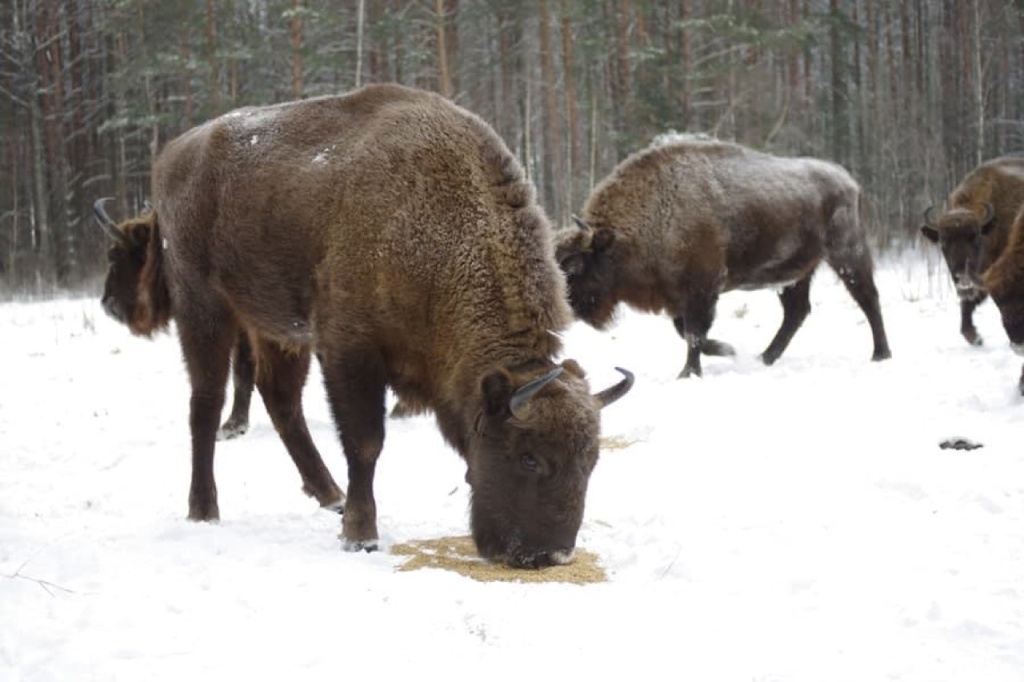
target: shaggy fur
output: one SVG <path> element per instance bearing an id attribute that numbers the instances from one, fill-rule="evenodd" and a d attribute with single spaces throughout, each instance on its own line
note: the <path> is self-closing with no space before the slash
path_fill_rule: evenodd
<path id="1" fill-rule="evenodd" d="M 1024 356 L 1024 205 L 1018 212 L 1009 236 L 1007 245 L 998 259 L 984 274 L 983 283 L 1000 311 L 1004 328 L 1015 351 Z M 1024 396 L 1024 366 L 1019 382 L 1020 393 Z"/>
<path id="2" fill-rule="evenodd" d="M 587 482 L 598 457 L 599 409 L 629 390 L 628 380 L 594 397 L 577 363 L 554 361 L 561 348 L 558 335 L 572 320 L 563 280 L 553 256 L 549 226 L 518 163 L 494 132 L 477 117 L 436 95 L 394 85 L 371 85 L 347 95 L 234 111 L 191 130 L 169 143 L 153 166 L 153 196 L 164 246 L 162 257 L 172 308 L 192 386 L 193 475 L 189 518 L 208 521 L 219 517 L 212 467 L 216 420 L 223 402 L 229 354 L 239 329 L 248 334 L 257 364 L 257 385 L 279 432 L 308 484 L 328 480 L 301 418 L 301 388 L 312 352 L 320 358 L 328 396 L 348 464 L 348 490 L 341 534 L 348 549 L 374 549 L 378 538 L 372 478 L 384 438 L 384 397 L 388 385 L 409 405 L 433 409 L 443 435 L 466 460 L 472 490 L 471 523 L 480 553 L 516 565 L 533 566 L 569 560 L 582 517 Z M 558 366 L 563 369 L 513 415 L 510 405 L 521 388 Z"/>
<path id="3" fill-rule="evenodd" d="M 1006 156 L 985 162 L 969 173 L 950 194 L 946 207 L 933 218 L 931 207 L 925 214 L 925 223 L 921 228 L 922 234 L 941 249 L 960 300 L 961 334 L 971 345 L 981 345 L 983 341 L 973 322 L 973 311 L 987 298 L 988 292 L 982 281 L 982 275 L 1000 256 L 1004 250 L 1018 209 L 1024 202 L 1024 157 Z"/>
<path id="4" fill-rule="evenodd" d="M 616 306 L 620 301 L 645 312 L 668 312 L 687 345 L 687 361 L 680 376 L 701 375 L 700 354 L 731 354 L 729 345 L 707 338 L 719 293 L 735 289 L 779 288 L 784 312 L 782 326 L 761 357 L 769 364 L 777 361 L 810 310 L 809 288 L 812 275 L 821 260 L 829 262 L 867 317 L 872 330 L 874 361 L 891 357 L 873 278 L 873 263 L 859 215 L 860 187 L 842 167 L 819 160 L 779 158 L 713 139 L 682 136 L 652 146 L 629 157 L 597 186 L 584 206 L 582 228 L 560 232 L 555 251 L 569 282 L 571 303 L 577 316 L 600 329 L 611 320 Z"/>

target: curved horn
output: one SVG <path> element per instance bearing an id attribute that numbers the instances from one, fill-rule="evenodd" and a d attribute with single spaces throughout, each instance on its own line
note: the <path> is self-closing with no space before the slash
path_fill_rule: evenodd
<path id="1" fill-rule="evenodd" d="M 994 217 L 995 213 L 995 209 L 993 204 L 988 202 L 977 202 L 985 208 L 985 213 L 980 222 L 981 226 L 987 225 Z"/>
<path id="2" fill-rule="evenodd" d="M 935 227 L 936 225 L 934 213 L 936 208 L 934 204 L 926 209 L 923 215 L 924 220 L 926 225 L 931 227 Z"/>
<path id="3" fill-rule="evenodd" d="M 581 246 L 584 251 L 589 251 L 592 243 L 594 232 L 592 227 L 576 214 L 572 215 L 573 220 L 583 235 Z"/>
<path id="4" fill-rule="evenodd" d="M 94 216 L 98 224 L 102 228 L 109 238 L 122 245 L 127 245 L 127 238 L 108 214 L 105 208 L 104 203 L 112 199 L 111 197 L 104 197 L 95 201 L 93 208 Z"/>
<path id="5" fill-rule="evenodd" d="M 614 368 L 624 376 L 620 382 L 596 394 L 595 397 L 599 402 L 602 408 L 614 402 L 625 395 L 632 387 L 634 382 L 634 375 L 629 371 L 620 367 Z"/>
<path id="6" fill-rule="evenodd" d="M 545 386 L 556 378 L 564 371 L 563 367 L 559 366 L 550 371 L 546 374 L 525 384 L 514 393 L 509 400 L 509 411 L 517 418 L 522 419 L 526 417 L 527 411 L 527 403 L 533 396 Z"/>

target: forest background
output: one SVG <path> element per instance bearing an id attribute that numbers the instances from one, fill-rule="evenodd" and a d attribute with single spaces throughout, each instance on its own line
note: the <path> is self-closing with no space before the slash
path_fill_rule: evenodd
<path id="1" fill-rule="evenodd" d="M 550 217 L 564 226 L 593 186 L 623 158 L 666 130 L 708 133 L 782 155 L 810 155 L 842 163 L 862 183 L 871 208 L 866 221 L 879 252 L 919 244 L 918 229 L 925 208 L 941 201 L 962 176 L 986 158 L 1024 151 L 1024 0 L 7 0 L 0 4 L 0 298 L 94 290 L 105 269 L 105 237 L 91 222 L 92 203 L 101 196 L 115 196 L 110 213 L 120 217 L 139 212 L 148 198 L 150 163 L 163 144 L 186 129 L 233 108 L 347 91 L 365 83 L 394 81 L 440 92 L 490 122 L 525 166 Z"/>

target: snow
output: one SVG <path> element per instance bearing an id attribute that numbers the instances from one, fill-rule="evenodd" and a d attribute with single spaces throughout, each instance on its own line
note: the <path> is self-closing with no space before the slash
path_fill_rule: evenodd
<path id="1" fill-rule="evenodd" d="M 387 553 L 345 553 L 339 549 L 339 520 L 299 492 L 299 479 L 257 398 L 248 435 L 219 445 L 216 464 L 222 522 L 214 525 L 185 521 L 189 474 L 188 389 L 174 336 L 142 341 L 104 315 L 96 298 L 0 304 L 0 568 L 0 679 L 11 682 L 218 679 L 324 679 L 369 672 L 381 679 L 611 678 L 757 682 L 1022 680 L 1024 674 L 1024 400 L 1016 389 L 1022 360 L 1011 352 L 995 306 L 986 302 L 975 315 L 986 345 L 972 348 L 961 339 L 955 293 L 934 253 L 886 258 L 877 275 L 894 359 L 873 364 L 866 320 L 826 267 L 812 285 L 812 313 L 779 363 L 767 368 L 756 359 L 778 327 L 782 312 L 772 291 L 724 294 L 712 335 L 736 346 L 736 358 L 704 358 L 704 378 L 676 380 L 686 350 L 666 318 L 624 310 L 608 333 L 576 324 L 565 334 L 566 355 L 581 360 L 596 391 L 617 380 L 616 364 L 636 372 L 634 391 L 602 413 L 604 436 L 630 446 L 605 450 L 591 481 L 579 545 L 599 555 L 610 581 L 595 585 L 482 583 L 437 569 L 397 573 L 401 558 Z M 430 417 L 390 422 L 376 486 L 382 544 L 468 533 L 468 494 L 460 458 L 443 444 Z M 316 372 L 304 396 L 311 431 L 336 479 L 345 481 L 345 467 Z M 959 436 L 985 445 L 975 450 L 939 449 L 940 440 Z"/>

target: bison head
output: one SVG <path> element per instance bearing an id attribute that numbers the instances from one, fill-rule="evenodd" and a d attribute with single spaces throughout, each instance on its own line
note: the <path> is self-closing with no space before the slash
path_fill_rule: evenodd
<path id="1" fill-rule="evenodd" d="M 933 215 L 934 206 L 925 211 L 925 224 L 920 227 L 923 236 L 940 246 L 958 294 L 962 298 L 971 299 L 977 297 L 981 285 L 983 241 L 994 225 L 994 207 L 988 203 L 982 203 L 972 208 L 956 207 L 944 213 L 936 220 Z"/>
<path id="2" fill-rule="evenodd" d="M 562 231 L 556 238 L 556 257 L 566 278 L 571 306 L 576 316 L 597 329 L 605 328 L 612 318 L 616 303 L 617 273 L 616 265 L 611 248 L 615 242 L 616 231 L 605 227 L 594 229 L 581 219 L 573 216 L 578 229 Z"/>
<path id="3" fill-rule="evenodd" d="M 155 211 L 148 210 L 141 215 L 118 224 L 108 214 L 104 206 L 108 198 L 96 200 L 94 207 L 94 218 L 109 238 L 108 267 L 101 301 L 104 309 L 112 318 L 126 325 L 135 334 L 149 336 L 156 330 L 167 326 L 170 315 L 169 296 L 162 277 L 161 246 L 156 240 L 157 220 Z"/>
<path id="4" fill-rule="evenodd" d="M 590 475 L 598 459 L 599 409 L 623 396 L 632 386 L 633 376 L 620 368 L 624 380 L 596 395 L 591 395 L 579 366 L 571 360 L 540 377 L 528 380 L 518 374 L 499 369 L 482 380 L 482 405 L 467 446 L 468 480 L 472 489 L 471 522 L 473 537 L 481 556 L 517 567 L 535 568 L 571 562 L 584 510 L 584 502 Z"/>

